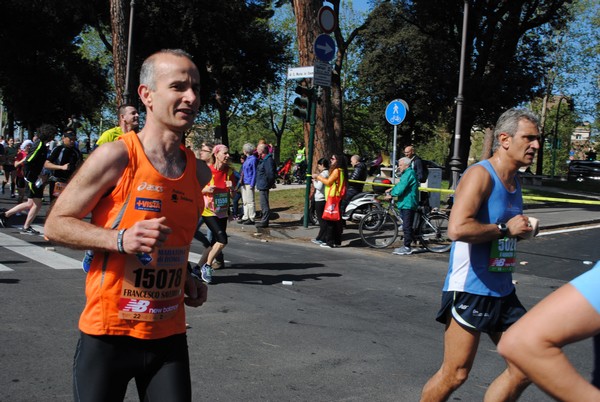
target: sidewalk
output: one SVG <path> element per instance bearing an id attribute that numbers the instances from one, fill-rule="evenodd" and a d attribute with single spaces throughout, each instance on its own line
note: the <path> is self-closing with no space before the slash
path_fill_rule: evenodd
<path id="1" fill-rule="evenodd" d="M 541 231 L 600 223 L 600 205 L 575 204 L 562 202 L 548 204 L 526 204 L 524 208 L 524 214 L 539 219 Z M 309 241 L 317 236 L 319 230 L 318 226 L 310 225 L 306 228 L 303 227 L 303 214 L 277 213 L 276 219 L 272 219 L 268 229 L 258 229 L 253 226 L 245 226 L 231 221 L 228 225 L 228 232 L 266 239 L 271 238 L 287 241 L 292 240 Z M 574 194 L 558 188 L 544 187 L 544 191 L 555 193 L 554 198 L 571 199 L 575 196 L 581 198 L 582 194 Z M 349 222 L 344 232 L 358 232 L 358 225 Z M 585 195 L 588 199 L 600 201 L 600 195 Z M 284 190 L 292 186 L 282 186 Z"/>

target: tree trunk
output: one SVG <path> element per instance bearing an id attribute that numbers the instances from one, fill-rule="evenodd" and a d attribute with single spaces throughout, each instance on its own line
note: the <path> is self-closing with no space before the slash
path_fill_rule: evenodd
<path id="1" fill-rule="evenodd" d="M 221 143 L 229 148 L 228 132 L 229 114 L 228 116 L 229 105 L 219 102 L 218 105 L 218 109 L 220 125 Z"/>
<path id="2" fill-rule="evenodd" d="M 117 105 L 123 104 L 123 96 L 125 84 L 126 67 L 127 59 L 127 47 L 125 14 L 126 0 L 110 0 L 111 29 L 112 35 L 113 66 L 116 94 L 116 101 Z"/>
<path id="3" fill-rule="evenodd" d="M 320 34 L 317 22 L 318 11 L 323 4 L 320 0 L 293 0 L 293 7 L 297 25 L 297 35 L 300 66 L 313 66 L 315 58 L 313 47 L 315 39 Z M 334 149 L 332 113 L 331 108 L 331 89 L 324 87 L 317 107 L 315 133 L 312 163 L 312 167 L 316 167 L 316 161 L 320 158 L 332 153 Z M 304 134 L 305 144 L 309 144 L 309 138 L 310 124 L 304 123 Z"/>
<path id="4" fill-rule="evenodd" d="M 492 127 L 487 127 L 484 132 L 484 137 L 481 156 L 480 155 L 480 160 L 484 160 L 489 158 L 492 154 L 493 139 L 493 131 L 494 131 Z"/>
<path id="5" fill-rule="evenodd" d="M 546 138 L 546 132 L 545 128 L 547 113 L 547 105 L 549 97 L 549 93 L 547 90 L 543 98 L 542 103 L 542 107 L 540 119 L 540 147 L 537 154 L 536 175 L 543 175 L 544 150 L 544 146 Z"/>

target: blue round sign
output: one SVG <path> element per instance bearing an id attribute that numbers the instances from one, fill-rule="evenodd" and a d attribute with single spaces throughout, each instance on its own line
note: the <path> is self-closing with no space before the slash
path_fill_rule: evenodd
<path id="1" fill-rule="evenodd" d="M 407 103 L 402 100 L 398 99 L 389 103 L 386 109 L 385 113 L 386 119 L 391 125 L 398 125 L 403 122 L 406 116 L 408 109 Z"/>
<path id="2" fill-rule="evenodd" d="M 336 45 L 334 39 L 330 36 L 326 34 L 320 34 L 316 39 L 314 43 L 314 52 L 316 57 L 322 61 L 329 62 L 333 60 L 335 56 L 336 52 Z"/>

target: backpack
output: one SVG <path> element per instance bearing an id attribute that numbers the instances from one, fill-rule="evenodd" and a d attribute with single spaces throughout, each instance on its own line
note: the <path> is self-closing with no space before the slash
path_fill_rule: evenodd
<path id="1" fill-rule="evenodd" d="M 425 183 L 428 179 L 429 170 L 428 169 L 428 161 L 426 161 L 422 160 L 422 178 L 421 183 Z"/>

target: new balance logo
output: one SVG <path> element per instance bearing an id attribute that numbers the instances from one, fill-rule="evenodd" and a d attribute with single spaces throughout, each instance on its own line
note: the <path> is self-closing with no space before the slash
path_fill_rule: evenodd
<path id="1" fill-rule="evenodd" d="M 131 312 L 142 313 L 146 311 L 147 311 L 149 304 L 150 306 L 150 301 L 146 300 L 130 299 L 130 300 L 127 304 L 123 309 L 124 312 Z"/>

